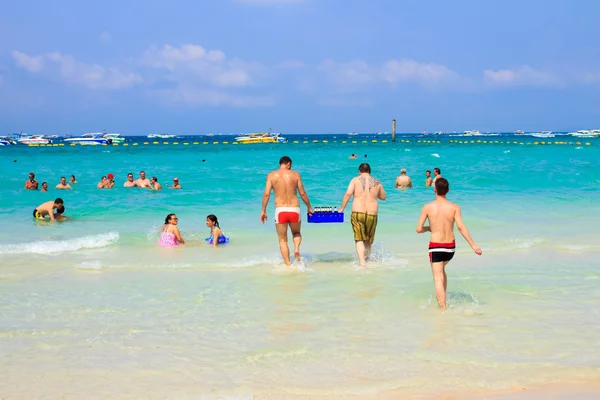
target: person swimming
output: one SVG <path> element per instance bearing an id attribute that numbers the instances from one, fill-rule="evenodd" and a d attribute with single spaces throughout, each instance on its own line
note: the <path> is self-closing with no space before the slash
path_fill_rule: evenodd
<path id="1" fill-rule="evenodd" d="M 176 215 L 171 213 L 167 215 L 165 219 L 165 223 L 163 227 L 161 235 L 159 239 L 159 243 L 161 246 L 170 247 L 177 246 L 185 243 L 184 239 L 181 236 L 177 225 L 178 223 L 178 219 Z"/>
<path id="2" fill-rule="evenodd" d="M 218 244 L 225 244 L 229 242 L 229 238 L 225 236 L 221 229 L 217 218 L 215 214 L 211 214 L 207 216 L 206 222 L 206 226 L 211 228 L 210 237 L 206 238 L 206 242 L 216 248 Z"/>

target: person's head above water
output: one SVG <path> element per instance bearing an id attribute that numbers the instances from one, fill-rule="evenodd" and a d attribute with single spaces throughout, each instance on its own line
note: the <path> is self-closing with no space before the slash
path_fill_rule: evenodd
<path id="1" fill-rule="evenodd" d="M 59 206 L 64 204 L 64 202 L 62 198 L 56 198 L 54 202 L 55 205 Z"/>
<path id="2" fill-rule="evenodd" d="M 433 170 L 435 175 L 441 175 L 441 170 L 438 168 L 434 168 L 434 170 Z"/>
<path id="3" fill-rule="evenodd" d="M 57 211 L 56 209 L 57 214 L 63 214 L 65 212 L 65 208 L 64 205 L 59 205 L 61 206 L 57 207 Z"/>
<path id="4" fill-rule="evenodd" d="M 287 156 L 284 156 L 280 158 L 279 163 L 280 166 L 285 166 L 291 169 L 292 162 L 291 158 Z"/>
<path id="5" fill-rule="evenodd" d="M 213 214 L 211 214 L 206 217 L 206 224 L 208 227 L 212 227 L 214 226 L 219 227 L 219 224 L 217 216 Z"/>
<path id="6" fill-rule="evenodd" d="M 435 191 L 437 195 L 441 196 L 445 196 L 449 191 L 449 183 L 447 179 L 441 177 L 435 180 Z"/>
<path id="7" fill-rule="evenodd" d="M 172 214 L 168 214 L 165 219 L 165 224 L 172 224 L 176 225 L 178 223 L 178 219 L 174 213 L 170 213 Z"/>
<path id="8" fill-rule="evenodd" d="M 371 169 L 369 164 L 367 163 L 361 163 L 358 169 L 360 173 L 371 173 Z"/>

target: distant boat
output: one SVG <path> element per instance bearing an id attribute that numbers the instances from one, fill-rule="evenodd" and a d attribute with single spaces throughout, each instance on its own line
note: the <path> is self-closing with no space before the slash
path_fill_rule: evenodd
<path id="1" fill-rule="evenodd" d="M 146 137 L 149 138 L 155 138 L 166 139 L 175 138 L 176 136 L 177 135 L 169 134 L 150 134 Z"/>
<path id="2" fill-rule="evenodd" d="M 0 146 L 5 146 L 16 145 L 17 143 L 16 141 L 8 137 L 0 137 Z"/>
<path id="3" fill-rule="evenodd" d="M 555 137 L 555 134 L 552 133 L 552 131 L 544 131 L 540 132 L 532 133 L 531 136 L 541 138 L 550 138 Z"/>
<path id="4" fill-rule="evenodd" d="M 477 130 L 468 130 L 463 132 L 462 136 L 482 136 L 482 134 Z"/>
<path id="5" fill-rule="evenodd" d="M 77 137 L 73 137 L 64 139 L 64 142 L 72 144 L 93 145 L 107 145 L 112 143 L 112 140 L 103 136 L 103 133 L 88 133 Z"/>
<path id="6" fill-rule="evenodd" d="M 282 137 L 280 133 L 272 133 L 262 132 L 260 133 L 253 133 L 241 136 L 235 138 L 235 140 L 242 144 L 247 144 L 270 143 L 287 143 L 289 139 Z"/>
<path id="7" fill-rule="evenodd" d="M 516 136 L 517 135 L 521 135 L 524 134 L 524 131 L 522 130 L 519 130 L 515 131 Z"/>
<path id="8" fill-rule="evenodd" d="M 598 138 L 600 135 L 600 130 L 580 130 L 576 132 L 570 132 L 569 135 L 580 138 Z"/>
<path id="9" fill-rule="evenodd" d="M 356 132 L 350 132 L 349 131 L 348 136 L 356 136 L 359 134 Z"/>
<path id="10" fill-rule="evenodd" d="M 51 144 L 52 142 L 51 140 L 42 135 L 32 135 L 32 136 L 25 138 L 20 139 L 19 138 L 18 143 L 27 145 L 36 144 Z"/>

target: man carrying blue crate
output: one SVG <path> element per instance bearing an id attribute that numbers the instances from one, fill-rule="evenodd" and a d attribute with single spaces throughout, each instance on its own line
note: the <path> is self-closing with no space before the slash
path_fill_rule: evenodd
<path id="1" fill-rule="evenodd" d="M 260 219 L 263 224 L 268 220 L 267 216 L 266 209 L 270 199 L 270 194 L 273 190 L 275 197 L 275 225 L 279 240 L 281 254 L 287 267 L 291 265 L 290 256 L 290 251 L 288 245 L 288 225 L 292 233 L 293 237 L 295 261 L 301 260 L 300 251 L 300 246 L 302 239 L 300 228 L 301 226 L 301 217 L 300 205 L 298 195 L 299 194 L 306 206 L 309 214 L 313 213 L 308 196 L 304 188 L 300 173 L 291 170 L 292 161 L 287 155 L 280 158 L 280 169 L 268 173 L 262 204 L 262 210 Z"/>
<path id="2" fill-rule="evenodd" d="M 380 181 L 370 175 L 371 169 L 369 163 L 364 163 L 359 166 L 359 176 L 352 179 L 344 196 L 339 212 L 343 212 L 349 200 L 353 197 L 352 205 L 351 224 L 353 229 L 357 255 L 361 266 L 366 268 L 366 262 L 370 254 L 372 245 L 374 240 L 378 217 L 378 200 L 386 200 L 386 193 Z"/>

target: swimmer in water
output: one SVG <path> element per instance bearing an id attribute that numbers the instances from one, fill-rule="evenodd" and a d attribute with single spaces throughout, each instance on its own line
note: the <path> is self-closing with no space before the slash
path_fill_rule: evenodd
<path id="1" fill-rule="evenodd" d="M 462 219 L 461 210 L 459 206 L 450 202 L 446 198 L 449 188 L 449 183 L 445 178 L 440 177 L 435 180 L 434 189 L 437 198 L 423 207 L 416 229 L 417 233 L 430 232 L 429 255 L 435 287 L 436 297 L 441 309 L 446 310 L 446 301 L 447 279 L 445 267 L 453 257 L 455 252 L 455 245 L 454 226 L 455 222 L 459 231 L 477 255 L 481 255 L 482 251 L 472 239 Z M 429 220 L 429 226 L 425 226 L 426 220 Z"/>
<path id="2" fill-rule="evenodd" d="M 72 188 L 66 181 L 66 176 L 65 178 L 64 176 L 60 178 L 60 183 L 56 185 L 56 189 L 65 190 L 72 189 Z"/>
<path id="3" fill-rule="evenodd" d="M 162 190 L 162 185 L 159 183 L 157 178 L 156 177 L 152 177 L 152 181 L 151 179 L 152 184 L 150 188 L 153 190 L 159 191 L 157 190 Z"/>
<path id="4" fill-rule="evenodd" d="M 33 210 L 33 217 L 36 219 L 43 219 L 47 216 L 49 216 L 50 220 L 54 220 L 54 209 L 57 209 L 64 205 L 64 201 L 60 198 L 58 198 L 53 201 L 49 201 L 42 204 Z"/>
<path id="5" fill-rule="evenodd" d="M 412 188 L 412 181 L 410 177 L 406 175 L 406 169 L 402 168 L 400 172 L 400 176 L 398 176 L 395 183 L 395 187 L 401 189 Z"/>
<path id="6" fill-rule="evenodd" d="M 173 180 L 173 184 L 169 187 L 172 189 L 181 189 L 182 187 L 179 182 L 178 178 L 176 176 Z"/>
<path id="7" fill-rule="evenodd" d="M 48 192 L 48 186 L 47 182 L 43 182 L 42 185 L 42 190 L 41 188 L 40 192 Z"/>
<path id="8" fill-rule="evenodd" d="M 74 175 L 71 175 L 70 178 L 70 183 L 72 184 L 76 184 L 78 183 Z"/>
<path id="9" fill-rule="evenodd" d="M 428 170 L 425 172 L 426 178 L 425 186 L 432 186 L 433 182 L 433 179 L 431 177 L 431 171 Z"/>
<path id="10" fill-rule="evenodd" d="M 181 235 L 177 225 L 178 225 L 178 217 L 174 214 L 168 214 L 165 219 L 165 223 L 163 227 L 161 235 L 159 239 L 159 243 L 161 246 L 168 247 L 178 246 L 180 244 L 185 244 L 185 242 Z"/>
<path id="11" fill-rule="evenodd" d="M 124 184 L 123 186 L 126 187 L 133 187 L 135 186 L 135 182 L 133 178 L 133 174 L 131 173 L 130 172 L 127 176 L 127 180 Z"/>
<path id="12" fill-rule="evenodd" d="M 217 218 L 215 214 L 211 214 L 207 216 L 206 222 L 206 226 L 211 229 L 210 236 L 207 240 L 208 243 L 214 247 L 217 247 L 218 244 L 222 244 L 227 243 L 227 239 L 221 229 Z"/>
<path id="13" fill-rule="evenodd" d="M 35 179 L 35 174 L 32 172 L 30 172 L 29 177 L 25 184 L 25 189 L 30 190 L 38 190 L 38 186 L 39 184 Z"/>

